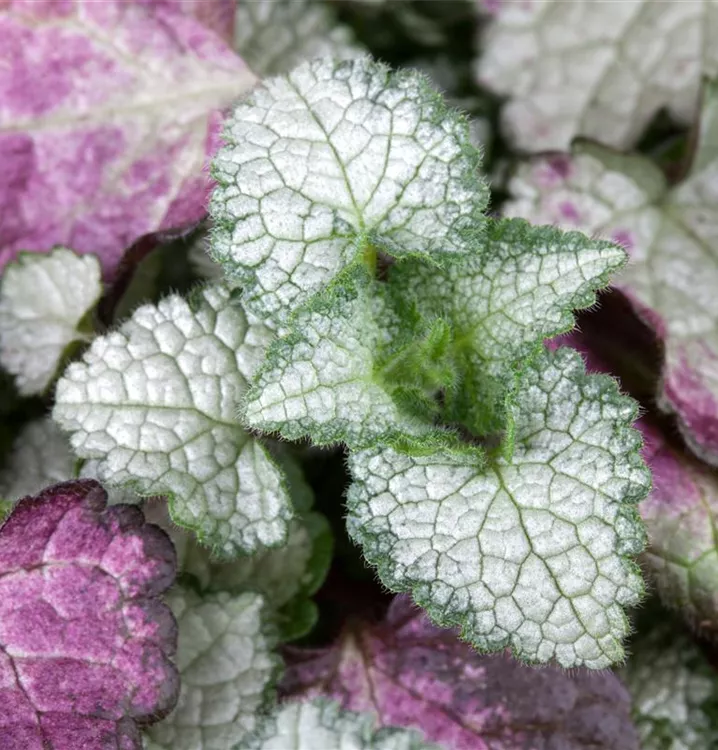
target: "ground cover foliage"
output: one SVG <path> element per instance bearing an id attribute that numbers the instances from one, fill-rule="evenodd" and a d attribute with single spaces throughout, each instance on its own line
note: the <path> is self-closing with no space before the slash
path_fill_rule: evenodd
<path id="1" fill-rule="evenodd" d="M 718 3 L 683 0 L 595 3 L 588 0 L 79 0 L 46 2 L 0 1 L 0 359 L 0 744 L 9 750 L 344 750 L 703 750 L 718 746 L 718 280 L 718 60 L 713 53 Z"/>

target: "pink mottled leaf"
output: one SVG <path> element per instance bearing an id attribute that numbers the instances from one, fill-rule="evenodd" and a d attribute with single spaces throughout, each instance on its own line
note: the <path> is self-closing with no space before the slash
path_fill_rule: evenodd
<path id="1" fill-rule="evenodd" d="M 714 638 L 718 635 L 718 538 L 715 533 L 718 526 L 718 477 L 716 473 L 669 444 L 660 432 L 645 418 L 636 425 L 643 432 L 645 440 L 643 455 L 653 474 L 653 489 L 649 497 L 638 506 L 649 535 L 649 547 L 643 555 L 644 566 L 653 577 L 657 590 L 665 604 L 673 609 L 679 609 L 691 626 Z"/>
<path id="2" fill-rule="evenodd" d="M 22 499 L 0 529 L 0 746 L 5 750 L 79 750 L 140 750 L 141 742 L 137 722 L 154 722 L 175 706 L 180 682 L 170 658 L 176 649 L 177 626 L 169 609 L 158 597 L 174 582 L 175 554 L 169 538 L 157 527 L 146 523 L 137 507 L 119 505 L 106 508 L 106 492 L 93 479 L 56 484 L 36 496 Z"/>
<path id="3" fill-rule="evenodd" d="M 332 648 L 321 650 L 290 650 L 284 690 L 291 698 L 325 696 L 338 700 L 344 709 L 373 712 L 380 726 L 402 726 L 420 729 L 428 740 L 452 750 L 529 750 L 559 748 L 602 750 L 638 750 L 637 735 L 631 723 L 629 696 L 617 677 L 608 672 L 600 673 L 579 669 L 568 672 L 554 667 L 530 668 L 504 655 L 482 656 L 458 639 L 453 631 L 436 628 L 406 596 L 394 599 L 385 621 L 375 626 L 357 625 L 348 628 Z"/>
<path id="4" fill-rule="evenodd" d="M 150 7 L 163 7 L 172 9 L 193 17 L 217 34 L 229 44 L 233 42 L 235 12 L 237 5 L 237 0 L 138 0 L 139 3 Z"/>
<path id="5" fill-rule="evenodd" d="M 204 215 L 210 182 L 204 166 L 218 144 L 221 109 L 254 83 L 254 75 L 218 35 L 178 7 L 184 3 L 71 0 L 44 1 L 16 0 L 0 5 L 0 158 L 4 177 L 0 185 L 0 269 L 21 250 L 46 251 L 58 244 L 100 256 L 105 276 L 112 276 L 126 247 L 143 234 L 194 223 Z"/>

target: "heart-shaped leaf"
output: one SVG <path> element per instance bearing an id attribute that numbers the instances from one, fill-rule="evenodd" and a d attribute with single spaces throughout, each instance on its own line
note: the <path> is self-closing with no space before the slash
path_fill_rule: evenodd
<path id="1" fill-rule="evenodd" d="M 58 384 L 53 415 L 62 428 L 70 432 L 72 445 L 79 457 L 98 460 L 94 469 L 99 479 L 109 485 L 128 485 L 141 495 L 169 494 L 172 520 L 195 531 L 203 542 L 225 556 L 283 543 L 292 510 L 282 474 L 260 442 L 245 431 L 235 417 L 236 408 L 273 334 L 235 303 L 228 288 L 218 285 L 201 289 L 191 303 L 175 294 L 154 305 L 141 306 L 117 331 L 96 339 L 81 361 L 70 364 Z"/>
<path id="2" fill-rule="evenodd" d="M 346 268 L 364 261 L 371 265 L 379 250 L 398 257 L 416 255 L 443 260 L 473 252 L 482 228 L 487 189 L 477 172 L 480 154 L 471 144 L 465 119 L 448 109 L 423 76 L 415 71 L 390 72 L 385 66 L 365 58 L 340 62 L 325 58 L 301 64 L 289 74 L 267 80 L 236 107 L 224 131 L 225 145 L 213 161 L 213 175 L 218 183 L 210 206 L 215 222 L 211 254 L 222 263 L 228 276 L 244 285 L 244 303 L 257 314 L 283 321 L 339 277 Z"/>
<path id="3" fill-rule="evenodd" d="M 629 629 L 622 607 L 639 603 L 643 588 L 641 576 L 631 558 L 643 549 L 645 538 L 636 507 L 650 487 L 650 475 L 639 456 L 640 434 L 629 426 L 636 417 L 636 403 L 619 394 L 615 382 L 604 376 L 587 376 L 580 356 L 567 348 L 552 354 L 542 353 L 524 371 L 513 408 L 517 434 L 513 456 L 479 467 L 473 459 L 442 454 L 411 457 L 383 447 L 350 454 L 349 466 L 355 481 L 348 493 L 348 530 L 378 570 L 383 582 L 395 591 L 409 591 L 439 625 L 461 625 L 463 637 L 482 650 L 496 651 L 510 646 L 519 657 L 534 662 L 556 661 L 564 667 L 585 666 L 602 669 L 624 657 L 621 641 Z"/>

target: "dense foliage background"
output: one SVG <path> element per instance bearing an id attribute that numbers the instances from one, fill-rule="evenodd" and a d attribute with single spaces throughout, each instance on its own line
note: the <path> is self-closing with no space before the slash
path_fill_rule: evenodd
<path id="1" fill-rule="evenodd" d="M 693 0 L 597 2 L 590 0 L 124 0 L 0 0 L 0 425 L 0 497 L 8 514 L 18 500 L 64 480 L 85 478 L 21 507 L 0 530 L 0 694 L 0 746 L 34 748 L 44 714 L 53 748 L 122 748 L 228 750 L 232 747 L 327 748 L 350 736 L 356 747 L 439 747 L 458 750 L 594 749 L 703 750 L 718 746 L 718 200 L 718 88 L 718 3 Z M 284 470 L 296 510 L 285 546 L 220 560 L 170 520 L 163 496 L 144 500 L 145 517 L 165 528 L 177 550 L 177 582 L 166 596 L 180 633 L 157 598 L 171 580 L 165 551 L 132 558 L 138 577 L 116 573 L 120 594 L 92 588 L 79 563 L 109 576 L 100 553 L 87 562 L 84 551 L 44 536 L 31 562 L 21 562 L 23 542 L 40 528 L 62 528 L 50 505 L 69 508 L 67 538 L 120 524 L 112 503 L 137 501 L 137 483 L 111 491 L 108 509 L 89 480 L 99 476 L 92 460 L 80 462 L 51 416 L 57 379 L 69 362 L 79 361 L 93 339 L 129 322 L 139 305 L 190 292 L 222 272 L 206 253 L 212 230 L 206 207 L 213 185 L 207 166 L 219 148 L 222 123 L 233 102 L 263 79 L 286 73 L 304 60 L 329 55 L 347 59 L 367 54 L 393 67 L 422 70 L 451 106 L 470 115 L 471 139 L 483 152 L 482 172 L 491 186 L 490 213 L 573 229 L 620 244 L 630 260 L 562 342 L 581 351 L 590 371 L 610 373 L 639 404 L 644 457 L 654 476 L 651 492 L 639 507 L 649 543 L 639 560 L 648 591 L 643 605 L 628 613 L 632 630 L 626 663 L 601 672 L 526 665 L 505 654 L 482 655 L 383 586 L 347 533 L 343 497 L 350 481 L 344 449 L 267 440 L 270 455 Z M 76 623 L 76 637 L 65 658 L 92 661 L 111 638 L 87 613 L 111 597 L 134 624 L 126 638 L 127 661 L 117 673 L 76 672 L 98 692 L 67 697 L 61 676 L 46 665 L 56 645 L 38 647 L 33 668 L 18 677 L 6 655 L 34 649 L 17 634 L 18 622 L 38 634 L 57 616 Z M 185 303 L 178 296 L 161 314 L 190 328 L 197 306 L 222 311 L 223 300 Z M 96 592 L 70 614 L 67 584 Z M 338 715 L 333 704 L 292 705 L 319 696 L 367 716 Z M 38 580 L 9 584 L 33 564 L 44 571 Z M 134 516 L 127 522 L 141 540 L 153 533 Z M 288 739 L 303 720 L 315 734 Z M 59 580 L 59 561 L 78 579 Z M 200 541 L 213 532 L 199 525 Z"/>

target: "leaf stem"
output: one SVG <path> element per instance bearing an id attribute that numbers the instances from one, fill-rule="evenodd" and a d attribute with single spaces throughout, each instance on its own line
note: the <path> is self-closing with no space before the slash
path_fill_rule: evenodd
<path id="1" fill-rule="evenodd" d="M 363 261 L 365 266 L 368 270 L 373 279 L 376 277 L 378 260 L 378 253 L 375 247 L 372 244 L 368 243 L 364 246 L 363 255 Z"/>

